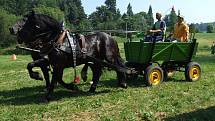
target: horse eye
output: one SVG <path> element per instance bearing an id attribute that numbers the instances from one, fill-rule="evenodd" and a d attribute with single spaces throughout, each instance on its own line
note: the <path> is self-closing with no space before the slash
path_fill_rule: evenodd
<path id="1" fill-rule="evenodd" d="M 40 29 L 39 28 L 41 27 L 37 25 L 36 24 L 36 28 Z"/>

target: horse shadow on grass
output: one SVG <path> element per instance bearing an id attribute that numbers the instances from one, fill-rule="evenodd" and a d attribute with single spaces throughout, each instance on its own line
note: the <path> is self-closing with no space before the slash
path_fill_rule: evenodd
<path id="1" fill-rule="evenodd" d="M 11 90 L 6 90 L 0 91 L 0 96 L 1 100 L 0 101 L 0 105 L 18 105 L 37 104 L 44 104 L 45 95 L 46 93 L 41 91 L 44 89 L 44 86 L 36 86 L 32 87 L 24 87 L 19 89 Z M 105 79 L 107 80 L 103 80 L 99 81 L 99 83 L 97 89 L 95 93 L 90 93 L 86 91 L 81 91 L 75 92 L 68 90 L 67 90 L 60 86 L 57 86 L 52 96 L 51 101 L 56 101 L 60 100 L 64 98 L 70 98 L 83 97 L 96 95 L 100 95 L 108 93 L 115 91 L 117 92 L 120 91 L 124 91 L 122 90 L 118 90 L 118 88 L 121 88 L 117 85 L 118 83 L 119 82 L 115 79 Z M 147 87 L 145 86 L 143 78 L 140 77 L 140 78 L 127 81 L 129 89 L 130 88 L 142 88 Z M 79 84 L 78 87 L 89 86 L 89 84 L 85 83 L 81 83 L 83 84 Z M 178 80 L 172 79 L 168 80 L 169 81 L 176 81 Z M 101 88 L 103 89 L 98 89 Z"/>
<path id="2" fill-rule="evenodd" d="M 45 100 L 45 92 L 41 92 L 43 91 L 41 90 L 45 88 L 42 86 L 36 86 L 32 87 L 24 87 L 20 89 L 12 90 L 8 90 L 0 91 L 1 98 L 0 103 L 0 105 L 20 105 L 37 104 L 43 104 L 47 103 Z M 60 86 L 58 86 L 54 92 L 52 96 L 51 101 L 57 101 L 64 98 L 73 98 L 77 97 L 98 95 L 108 93 L 111 91 L 109 90 L 96 91 L 95 93 L 91 93 L 82 91 L 72 91 L 64 89 Z"/>
<path id="3" fill-rule="evenodd" d="M 134 87 L 132 88 L 146 87 L 147 87 L 146 82 L 143 77 L 138 77 L 137 79 L 129 80 L 127 81 L 129 86 Z M 177 79 L 173 77 L 175 76 L 172 77 L 165 80 L 162 80 L 164 81 L 160 84 L 162 85 L 162 83 L 176 82 L 180 82 L 185 83 L 190 82 L 185 80 L 186 79 Z"/>
<path id="4" fill-rule="evenodd" d="M 142 88 L 147 87 L 146 82 L 143 77 L 139 77 L 135 79 L 130 79 L 126 81 L 128 86 L 128 88 Z M 100 81 L 98 85 L 99 88 L 100 86 L 103 87 L 109 88 L 113 89 L 111 88 L 116 88 L 116 89 L 120 87 L 116 84 L 119 82 L 115 79 L 105 79 L 107 80 Z M 186 83 L 190 81 L 187 81 L 184 79 L 168 78 L 167 80 L 163 81 L 163 83 L 176 82 Z M 191 81 L 190 83 L 192 83 Z M 162 83 L 161 84 L 162 86 Z"/>
<path id="5" fill-rule="evenodd" d="M 43 92 L 44 86 L 35 86 L 31 87 L 24 87 L 19 89 L 11 90 L 6 90 L 0 91 L 0 96 L 1 100 L 0 101 L 0 105 L 19 105 L 38 104 L 45 104 L 45 92 Z M 117 83 L 118 83 L 116 79 L 110 79 L 106 80 L 100 80 L 95 93 L 90 93 L 86 91 L 79 91 L 75 92 L 65 89 L 61 86 L 58 85 L 55 89 L 55 90 L 52 96 L 51 101 L 56 101 L 60 100 L 64 98 L 70 98 L 83 97 L 96 95 L 100 95 L 115 91 L 118 92 L 124 90 L 119 90 L 117 89 L 121 87 L 118 87 Z M 132 81 L 128 81 L 128 86 L 131 87 L 140 87 L 144 86 L 137 81 L 139 80 L 136 80 Z M 82 87 L 86 86 L 89 87 L 89 84 L 85 83 L 80 83 L 82 84 L 78 84 L 78 87 Z M 103 89 L 98 89 L 101 88 Z"/>
<path id="6" fill-rule="evenodd" d="M 128 86 L 128 87 L 137 88 L 146 87 L 145 83 L 143 82 L 145 81 L 140 78 L 137 79 L 130 79 L 126 81 L 126 82 Z M 105 79 L 107 80 L 103 80 L 99 82 L 99 85 L 103 87 L 112 88 L 120 88 L 118 85 L 118 80 L 114 79 Z"/>
<path id="7" fill-rule="evenodd" d="M 169 78 L 164 81 L 165 83 L 172 82 L 177 82 L 186 83 L 184 82 L 188 83 L 187 82 L 193 83 L 190 81 L 185 80 L 187 79 L 177 79 L 173 77 Z"/>
<path id="8" fill-rule="evenodd" d="M 194 121 L 213 121 L 215 118 L 215 106 L 211 107 L 209 107 L 205 109 L 201 109 L 191 112 L 180 114 L 173 117 L 168 117 L 162 120 L 167 121 L 189 121 L 187 120 Z"/>

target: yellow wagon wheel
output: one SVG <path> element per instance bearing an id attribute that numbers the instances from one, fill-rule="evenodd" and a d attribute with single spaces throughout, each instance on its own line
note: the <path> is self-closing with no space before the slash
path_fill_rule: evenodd
<path id="1" fill-rule="evenodd" d="M 200 79 L 201 75 L 201 68 L 199 64 L 195 62 L 191 62 L 189 63 L 188 63 L 186 68 L 185 69 L 185 74 L 186 80 L 191 81 L 196 81 Z"/>
<path id="2" fill-rule="evenodd" d="M 162 81 L 163 83 L 163 71 L 159 66 L 155 66 L 151 65 L 147 67 L 144 74 L 145 74 L 145 79 L 147 83 L 148 86 L 152 86 L 159 85 Z"/>

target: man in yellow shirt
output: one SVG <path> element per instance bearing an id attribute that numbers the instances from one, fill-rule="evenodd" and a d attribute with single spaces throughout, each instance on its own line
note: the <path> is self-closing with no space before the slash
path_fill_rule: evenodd
<path id="1" fill-rule="evenodd" d="M 182 42 L 187 42 L 189 37 L 189 29 L 188 25 L 184 22 L 184 17 L 180 15 L 178 17 L 178 22 L 175 24 L 173 34 L 173 39 L 175 39 Z"/>

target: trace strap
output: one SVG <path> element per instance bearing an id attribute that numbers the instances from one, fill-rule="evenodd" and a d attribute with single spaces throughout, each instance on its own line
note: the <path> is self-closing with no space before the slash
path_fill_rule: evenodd
<path id="1" fill-rule="evenodd" d="M 69 42 L 70 45 L 72 49 L 73 58 L 74 70 L 74 75 L 76 79 L 76 45 L 75 41 L 70 35 L 69 31 L 67 31 L 67 35 Z"/>

